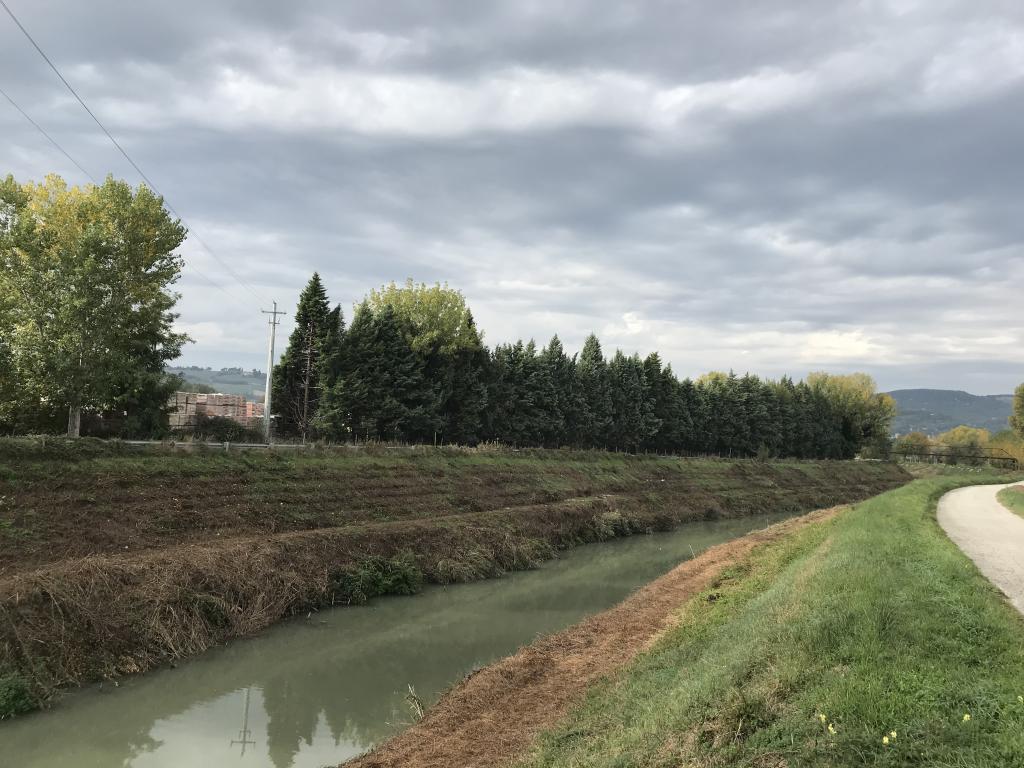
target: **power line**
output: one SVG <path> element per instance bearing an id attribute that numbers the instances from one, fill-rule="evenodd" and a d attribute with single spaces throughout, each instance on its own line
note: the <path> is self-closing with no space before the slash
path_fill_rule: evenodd
<path id="1" fill-rule="evenodd" d="M 0 92 L 13 107 L 46 138 L 95 185 L 99 186 L 94 177 L 66 150 L 21 107 L 7 92 L 0 88 Z M 237 302 L 242 303 L 240 299 L 228 291 L 192 264 L 184 261 L 184 266 L 192 271 L 210 285 L 223 293 L 230 298 Z"/>
<path id="2" fill-rule="evenodd" d="M 267 301 L 233 269 L 228 263 L 209 248 L 188 223 L 173 207 L 122 146 L 92 111 L 15 15 L 4 0 L 0 0 L 0 4 L 28 40 L 86 112 L 138 174 L 155 193 L 164 199 L 164 203 L 170 212 L 183 223 L 199 244 L 235 278 L 239 284 L 260 301 Z"/>
<path id="3" fill-rule="evenodd" d="M 4 0 L 0 0 L 0 4 L 25 36 L 58 77 L 89 115 L 126 159 L 153 190 L 156 191 L 156 187 L 149 180 L 143 172 L 94 114 L 75 90 L 64 77 L 56 66 L 14 14 Z"/>
<path id="4" fill-rule="evenodd" d="M 86 170 L 44 129 L 16 103 L 10 95 L 0 88 L 0 95 L 3 95 L 9 103 L 73 164 L 88 178 L 95 184 L 97 183 L 94 177 Z"/>

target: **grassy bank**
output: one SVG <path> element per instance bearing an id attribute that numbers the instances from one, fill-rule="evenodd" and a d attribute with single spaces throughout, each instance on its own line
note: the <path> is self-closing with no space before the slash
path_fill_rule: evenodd
<path id="1" fill-rule="evenodd" d="M 87 444 L 83 447 L 0 445 L 0 679 L 9 682 L 12 702 L 41 701 L 58 686 L 141 671 L 262 629 L 284 617 L 328 605 L 358 602 L 378 594 L 415 592 L 423 582 L 467 581 L 532 566 L 561 548 L 652 529 L 667 529 L 687 520 L 755 514 L 767 510 L 802 511 L 866 497 L 905 481 L 905 473 L 890 464 L 856 463 L 686 461 L 597 453 L 447 451 L 273 454 L 131 452 Z"/>
<path id="2" fill-rule="evenodd" d="M 992 766 L 1024 764 L 1024 621 L 943 534 L 934 519 L 935 501 L 948 489 L 986 480 L 972 475 L 920 479 L 755 552 L 681 609 L 678 625 L 630 665 L 590 691 L 584 703 L 564 722 L 545 735 L 521 766 L 676 766 L 920 765 Z"/>
<path id="3" fill-rule="evenodd" d="M 1017 485 L 1001 490 L 997 497 L 1001 503 L 1014 513 L 1024 517 L 1024 485 Z"/>

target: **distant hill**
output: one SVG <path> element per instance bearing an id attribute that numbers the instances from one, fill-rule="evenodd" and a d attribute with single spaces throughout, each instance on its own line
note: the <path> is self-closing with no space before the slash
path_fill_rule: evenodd
<path id="1" fill-rule="evenodd" d="M 224 368 L 216 370 L 194 366 L 169 366 L 165 369 L 169 373 L 181 376 L 189 382 L 206 386 L 219 393 L 243 395 L 250 399 L 256 399 L 257 394 L 261 400 L 265 387 L 265 373 L 256 370 L 246 371 L 240 368 Z"/>
<path id="2" fill-rule="evenodd" d="M 901 434 L 918 431 L 931 435 L 935 435 L 960 425 L 964 425 L 982 428 L 995 432 L 1008 428 L 1008 420 L 1012 410 L 1013 395 L 976 396 L 963 391 L 932 389 L 907 389 L 888 392 L 895 400 L 897 405 L 897 414 L 892 427 L 894 433 Z"/>

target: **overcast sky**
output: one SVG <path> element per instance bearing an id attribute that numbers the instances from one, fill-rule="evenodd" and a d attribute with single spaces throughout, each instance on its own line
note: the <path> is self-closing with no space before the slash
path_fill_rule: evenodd
<path id="1" fill-rule="evenodd" d="M 32 35 L 202 241 L 245 278 L 255 296 L 191 239 L 185 244 L 180 326 L 195 338 L 182 360 L 199 365 L 265 367 L 266 325 L 258 311 L 275 298 L 288 312 L 314 269 L 346 311 L 370 289 L 390 280 L 447 281 L 464 292 L 489 343 L 533 337 L 543 344 L 556 330 L 571 351 L 593 330 L 609 351 L 660 351 L 681 375 L 720 369 L 803 376 L 810 370 L 867 370 L 885 389 L 918 386 L 960 388 L 981 394 L 1007 392 L 1024 379 L 1024 2 L 916 0 L 607 3 L 518 0 L 507 2 L 149 2 L 6 0 Z M 138 184 L 139 179 L 8 18 L 0 11 L 0 85 L 96 178 L 112 173 Z M 88 180 L 4 100 L 0 99 L 0 171 L 28 181 L 56 171 L 77 184 Z"/>

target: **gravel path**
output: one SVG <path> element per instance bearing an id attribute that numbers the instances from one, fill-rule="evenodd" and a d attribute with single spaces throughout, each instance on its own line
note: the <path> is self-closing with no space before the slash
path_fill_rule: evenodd
<path id="1" fill-rule="evenodd" d="M 975 563 L 981 572 L 1007 595 L 1012 604 L 1024 614 L 1024 519 L 1005 508 L 996 498 L 996 493 L 1009 485 L 966 486 L 943 495 L 938 506 L 938 521 L 947 534 Z"/>

